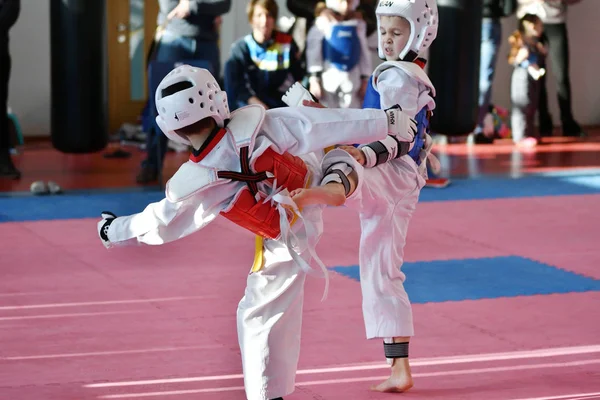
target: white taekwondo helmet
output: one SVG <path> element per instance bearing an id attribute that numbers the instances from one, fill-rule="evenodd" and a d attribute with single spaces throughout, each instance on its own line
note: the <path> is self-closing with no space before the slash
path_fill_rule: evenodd
<path id="1" fill-rule="evenodd" d="M 326 0 L 326 7 L 333 10 L 337 12 L 339 12 L 338 8 L 340 0 Z M 359 4 L 359 0 L 348 0 L 348 6 L 349 10 L 353 11 L 357 8 Z"/>
<path id="2" fill-rule="evenodd" d="M 189 139 L 177 134 L 175 130 L 191 125 L 207 117 L 212 117 L 216 122 L 218 126 L 223 127 L 225 121 L 231 117 L 227 101 L 227 95 L 221 88 L 213 76 L 208 70 L 187 65 L 181 65 L 172 70 L 159 84 L 155 94 L 155 103 L 158 113 L 155 121 L 168 138 L 177 142 L 190 145 Z"/>
<path id="3" fill-rule="evenodd" d="M 399 16 L 405 18 L 410 24 L 411 31 L 409 39 L 406 46 L 401 52 L 398 60 L 413 61 L 429 47 L 437 35 L 439 17 L 436 0 L 380 0 L 376 10 L 378 30 L 378 53 L 379 57 L 385 60 L 385 56 L 381 47 L 380 16 Z"/>

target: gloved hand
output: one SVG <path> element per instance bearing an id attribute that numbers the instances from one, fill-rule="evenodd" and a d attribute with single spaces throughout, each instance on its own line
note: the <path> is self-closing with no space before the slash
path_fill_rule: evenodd
<path id="1" fill-rule="evenodd" d="M 101 214 L 102 220 L 98 222 L 97 226 L 98 228 L 98 233 L 101 240 L 103 244 L 106 248 L 111 248 L 111 243 L 108 237 L 108 230 L 111 223 L 118 217 L 114 213 L 107 211 L 103 211 Z"/>
<path id="2" fill-rule="evenodd" d="M 417 122 L 404 113 L 399 105 L 396 105 L 385 110 L 388 121 L 388 133 L 396 138 L 400 142 L 413 142 L 417 131 Z"/>

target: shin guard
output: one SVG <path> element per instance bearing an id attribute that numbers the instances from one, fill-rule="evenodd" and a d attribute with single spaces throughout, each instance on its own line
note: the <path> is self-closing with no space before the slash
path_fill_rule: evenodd
<path id="1" fill-rule="evenodd" d="M 385 339 L 384 342 L 384 353 L 389 365 L 392 365 L 395 358 L 409 358 L 409 342 L 394 343 L 392 339 Z M 391 342 L 387 342 L 391 340 Z"/>

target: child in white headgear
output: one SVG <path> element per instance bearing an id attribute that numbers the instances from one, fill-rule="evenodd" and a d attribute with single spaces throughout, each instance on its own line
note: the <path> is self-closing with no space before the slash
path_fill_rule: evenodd
<path id="1" fill-rule="evenodd" d="M 371 388 L 376 391 L 402 392 L 411 388 L 413 384 L 408 357 L 409 340 L 414 334 L 411 304 L 403 285 L 405 276 L 401 269 L 409 222 L 415 210 L 419 195 L 427 177 L 426 164 L 428 160 L 433 171 L 439 170 L 439 162 L 431 154 L 432 139 L 429 135 L 429 118 L 434 107 L 435 89 L 423 69 L 425 61 L 419 58 L 437 36 L 438 14 L 435 0 L 381 0 L 376 10 L 378 24 L 379 56 L 386 61 L 377 68 L 370 79 L 363 107 L 387 109 L 397 104 L 407 116 L 417 121 L 413 144 L 404 143 L 391 136 L 358 148 L 341 146 L 366 168 L 356 168 L 357 189 L 346 201 L 345 205 L 359 212 L 361 227 L 359 258 L 361 287 L 363 295 L 363 309 L 367 338 L 383 338 L 385 355 L 391 365 L 391 376 L 385 381 Z M 317 203 L 330 204 L 332 188 L 343 183 L 326 171 L 322 187 L 292 191 L 293 200 L 300 206 Z M 343 150 L 337 149 L 328 153 L 324 159 L 335 158 Z"/>

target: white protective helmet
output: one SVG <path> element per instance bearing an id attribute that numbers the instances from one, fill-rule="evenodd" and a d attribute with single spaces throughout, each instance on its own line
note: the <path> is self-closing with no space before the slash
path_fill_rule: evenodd
<path id="1" fill-rule="evenodd" d="M 326 0 L 326 7 L 335 11 L 339 13 L 339 6 L 340 0 Z M 347 0 L 348 2 L 348 9 L 352 11 L 356 10 L 359 4 L 359 0 Z"/>
<path id="2" fill-rule="evenodd" d="M 381 45 L 380 17 L 384 15 L 389 16 L 399 16 L 405 18 L 410 24 L 411 30 L 409 39 L 406 46 L 400 53 L 399 60 L 408 61 L 413 61 L 429 47 L 437 35 L 439 17 L 436 0 L 380 0 L 376 10 L 378 29 L 378 54 L 380 58 L 386 60 Z"/>
<path id="3" fill-rule="evenodd" d="M 222 90 L 213 76 L 208 70 L 187 65 L 181 65 L 172 70 L 160 83 L 155 94 L 155 102 L 158 113 L 156 121 L 161 130 L 170 139 L 190 146 L 189 140 L 185 137 L 178 135 L 175 131 L 195 123 L 207 117 L 212 117 L 219 127 L 223 127 L 225 122 L 230 116 L 226 93 Z"/>

